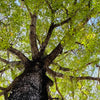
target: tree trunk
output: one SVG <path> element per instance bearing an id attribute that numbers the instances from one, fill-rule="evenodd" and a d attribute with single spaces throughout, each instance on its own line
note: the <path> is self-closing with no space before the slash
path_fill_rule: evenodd
<path id="1" fill-rule="evenodd" d="M 35 62 L 35 63 L 31 61 L 26 64 L 25 65 L 25 69 L 23 73 L 19 76 L 17 81 L 15 85 L 13 87 L 9 97 L 8 96 L 8 100 L 48 100 L 48 95 L 46 87 L 47 87 L 47 80 L 48 82 L 47 78 L 48 79 L 46 75 L 45 74 L 45 69 L 44 69 L 42 64 L 38 62 Z"/>

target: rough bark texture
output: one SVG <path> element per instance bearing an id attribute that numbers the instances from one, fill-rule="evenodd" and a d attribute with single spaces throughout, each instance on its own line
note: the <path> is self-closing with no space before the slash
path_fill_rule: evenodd
<path id="1" fill-rule="evenodd" d="M 47 85 L 47 76 L 45 75 L 45 71 L 42 65 L 43 64 L 38 63 L 40 62 L 35 63 L 33 62 L 29 62 L 29 63 L 25 65 L 25 71 L 19 76 L 17 81 L 15 85 L 13 87 L 9 97 L 8 100 L 48 100 L 48 96 L 46 87 Z"/>

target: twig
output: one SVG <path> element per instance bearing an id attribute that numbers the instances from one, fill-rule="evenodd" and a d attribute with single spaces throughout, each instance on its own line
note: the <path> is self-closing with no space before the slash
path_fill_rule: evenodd
<path id="1" fill-rule="evenodd" d="M 56 78 L 54 78 L 56 87 L 56 89 L 61 97 L 62 99 L 60 100 L 64 100 L 64 99 L 61 93 L 58 88 Z"/>
<path id="2" fill-rule="evenodd" d="M 72 69 L 62 67 L 57 63 L 53 62 L 51 63 L 59 67 L 59 70 L 66 71 L 70 71 Z"/>
<path id="3" fill-rule="evenodd" d="M 23 1 L 30 15 L 31 17 L 32 15 L 32 14 L 30 10 L 30 9 L 25 1 L 26 0 L 22 0 L 22 3 Z"/>
<path id="4" fill-rule="evenodd" d="M 45 0 L 45 1 L 48 5 L 48 6 L 52 13 L 54 13 L 54 11 L 51 6 L 49 2 L 47 1 L 49 0 Z"/>

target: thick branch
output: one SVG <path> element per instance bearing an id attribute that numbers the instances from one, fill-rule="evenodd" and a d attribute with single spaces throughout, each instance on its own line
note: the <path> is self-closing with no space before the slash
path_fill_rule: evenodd
<path id="1" fill-rule="evenodd" d="M 45 41 L 42 43 L 42 47 L 40 53 L 41 56 L 44 52 L 49 40 L 50 40 L 51 35 L 54 28 L 54 23 L 51 23 L 51 24 L 48 31 Z"/>
<path id="2" fill-rule="evenodd" d="M 7 50 L 9 51 L 15 55 L 20 59 L 21 59 L 22 63 L 24 63 L 30 60 L 23 54 L 23 53 L 18 50 L 14 48 L 11 47 Z"/>
<path id="3" fill-rule="evenodd" d="M 64 25 L 64 24 L 69 22 L 71 19 L 71 17 L 69 17 L 69 18 L 61 22 L 54 25 L 54 27 L 56 27 Z"/>
<path id="4" fill-rule="evenodd" d="M 30 36 L 30 42 L 32 54 L 32 57 L 35 59 L 37 56 L 39 51 L 37 46 L 36 35 L 36 24 L 37 16 L 35 14 L 31 16 L 31 20 L 30 31 L 29 38 Z"/>
<path id="5" fill-rule="evenodd" d="M 32 14 L 26 2 L 25 1 L 25 0 L 22 1 L 24 2 L 29 13 L 31 17 L 31 21 L 30 30 L 29 38 L 30 36 L 30 42 L 32 54 L 32 58 L 36 59 L 37 56 L 39 51 L 37 46 L 36 35 L 36 24 L 37 18 L 36 14 Z"/>
<path id="6" fill-rule="evenodd" d="M 55 49 L 48 55 L 47 56 L 45 60 L 45 67 L 49 66 L 52 62 L 58 55 L 62 53 L 63 48 L 60 42 Z"/>
<path id="7" fill-rule="evenodd" d="M 45 40 L 42 44 L 42 48 L 40 54 L 40 55 L 43 54 L 48 43 L 48 42 L 50 39 L 53 29 L 59 26 L 65 25 L 64 24 L 69 22 L 70 21 L 72 17 L 74 17 L 76 13 L 78 10 L 77 11 L 76 9 L 75 14 L 72 14 L 74 15 L 61 22 L 56 24 L 52 23 L 51 24 L 47 34 L 47 36 Z"/>
<path id="8" fill-rule="evenodd" d="M 53 77 L 59 77 L 63 78 L 64 75 L 61 73 L 56 72 L 50 69 L 51 68 L 46 68 L 47 73 L 51 75 Z"/>

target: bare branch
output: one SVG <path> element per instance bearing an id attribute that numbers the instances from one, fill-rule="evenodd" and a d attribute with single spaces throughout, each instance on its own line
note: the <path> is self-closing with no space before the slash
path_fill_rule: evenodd
<path id="1" fill-rule="evenodd" d="M 62 53 L 63 48 L 60 42 L 55 49 L 48 55 L 47 56 L 45 60 L 45 67 L 49 66 L 52 62 L 58 55 Z"/>
<path id="2" fill-rule="evenodd" d="M 14 48 L 10 47 L 9 49 L 8 47 L 8 51 L 9 51 L 15 55 L 20 59 L 21 59 L 22 63 L 24 63 L 30 60 L 20 51 Z"/>
<path id="3" fill-rule="evenodd" d="M 36 22 L 37 18 L 36 14 L 35 14 L 31 16 L 31 20 L 30 31 L 29 38 L 30 36 L 30 42 L 32 54 L 32 57 L 35 59 L 37 56 L 39 52 L 37 45 L 36 36 Z"/>
<path id="4" fill-rule="evenodd" d="M 51 23 L 51 24 L 48 31 L 45 41 L 42 43 L 42 47 L 40 52 L 40 56 L 43 55 L 44 52 L 49 40 L 50 40 L 51 35 L 54 28 L 54 23 Z"/>
<path id="5" fill-rule="evenodd" d="M 96 77 L 86 76 L 77 77 L 73 76 L 69 76 L 70 79 L 76 79 L 77 81 L 82 80 L 87 80 L 100 81 L 100 78 Z M 62 78 L 65 77 L 64 74 L 60 73 L 54 71 L 49 68 L 46 68 L 47 73 L 51 75 L 53 77 L 58 77 Z M 68 77 L 68 76 L 67 75 L 67 77 Z"/>
<path id="6" fill-rule="evenodd" d="M 60 100 L 64 100 L 64 99 L 61 93 L 58 88 L 56 78 L 53 79 L 55 79 L 55 83 L 56 89 L 61 97 L 62 99 Z"/>

